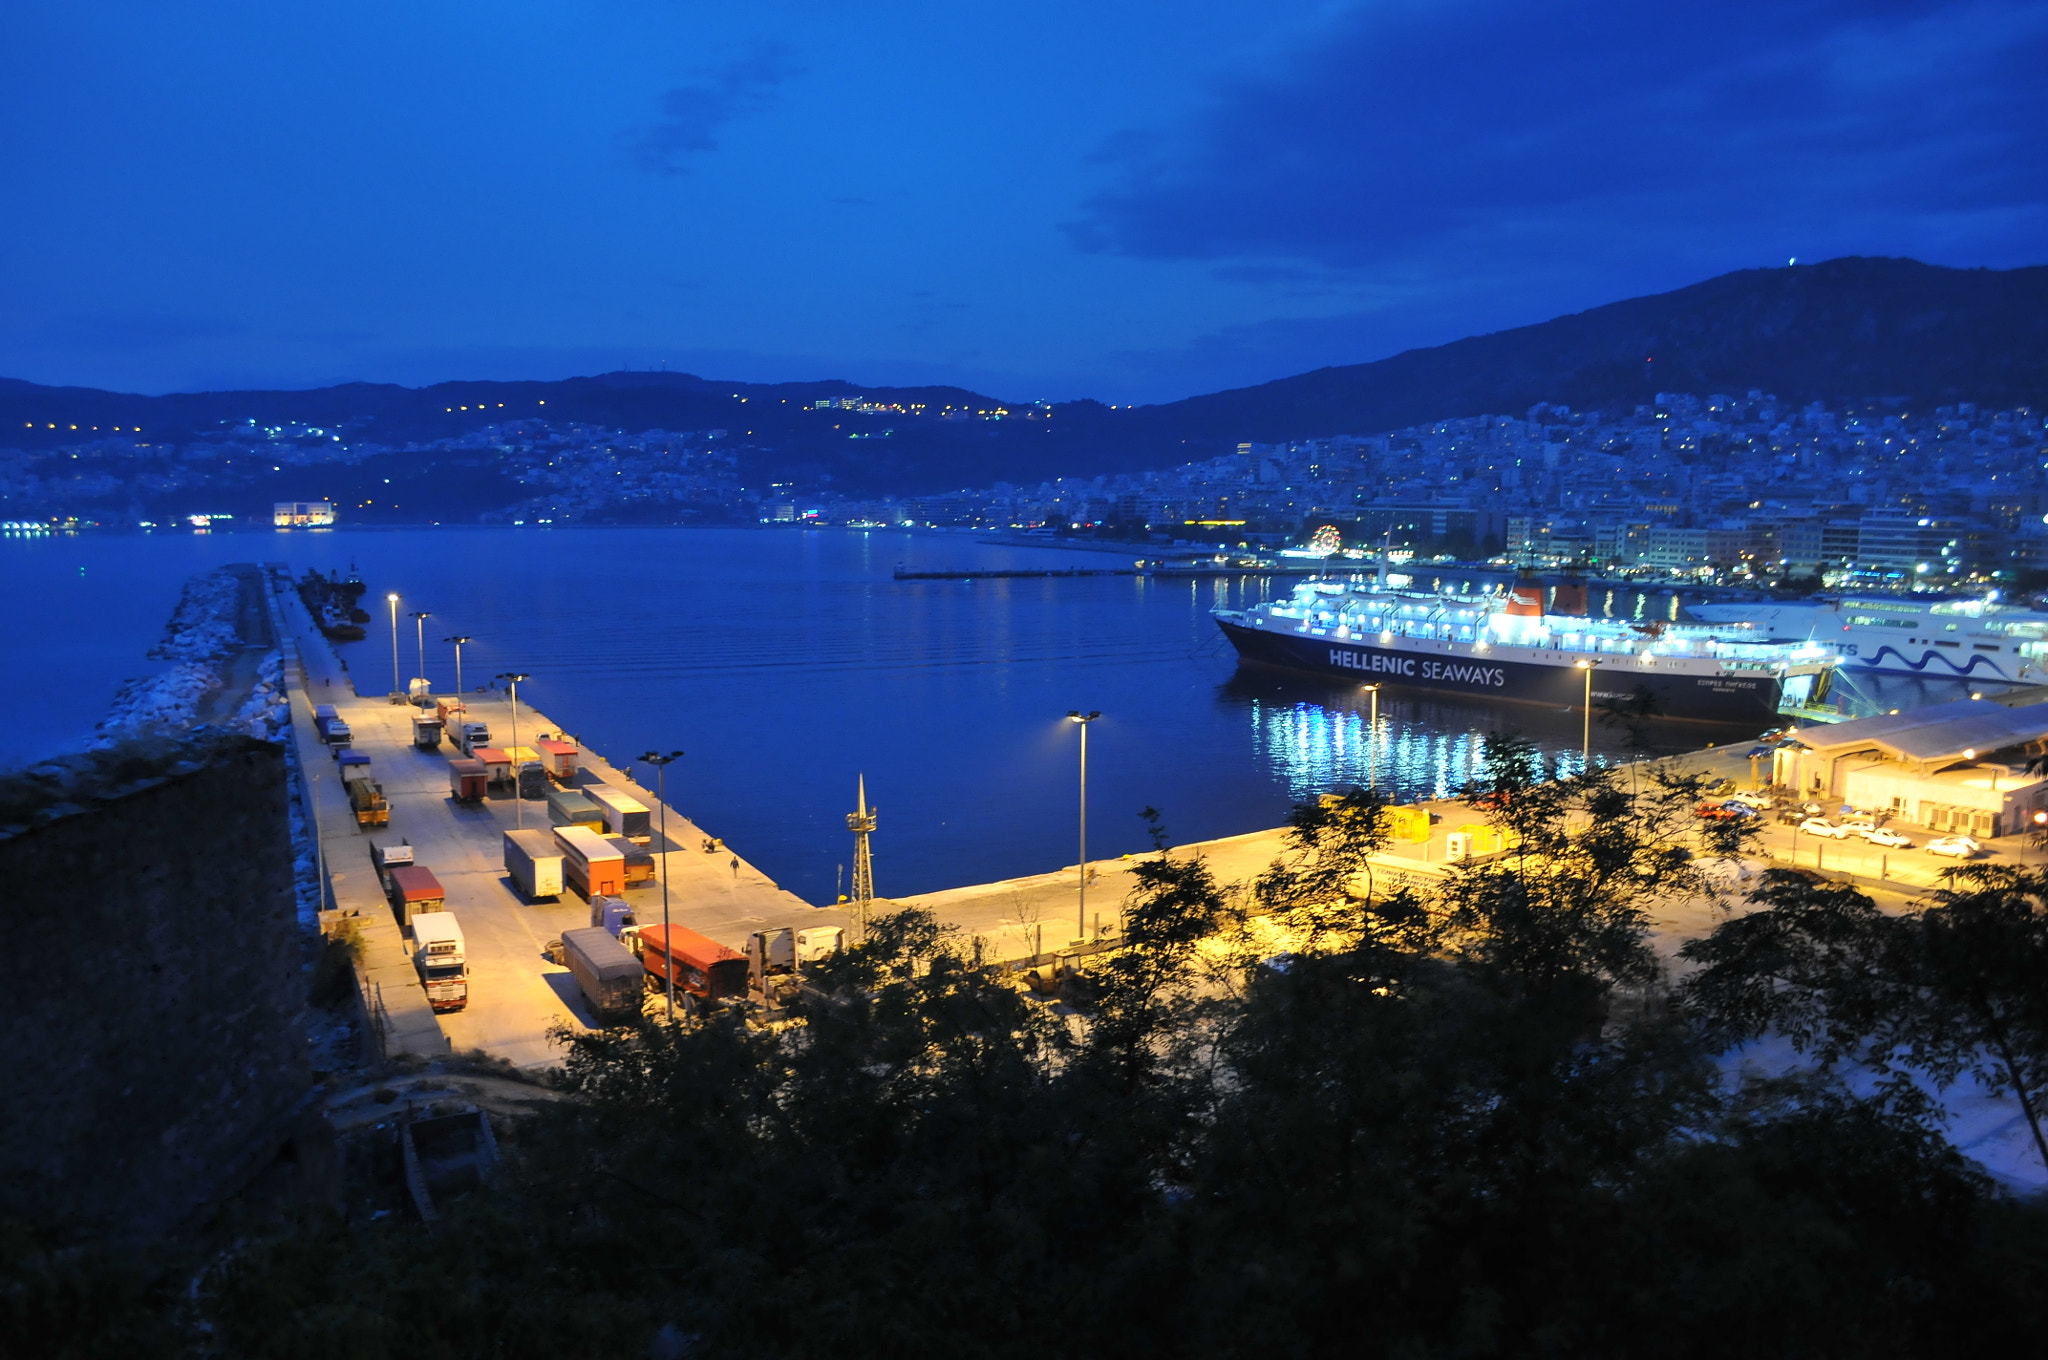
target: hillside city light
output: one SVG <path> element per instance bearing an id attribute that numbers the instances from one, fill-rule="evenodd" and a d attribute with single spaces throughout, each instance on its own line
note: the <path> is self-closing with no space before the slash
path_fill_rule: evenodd
<path id="1" fill-rule="evenodd" d="M 660 833 L 662 842 L 661 865 L 664 940 L 666 1009 L 669 1023 L 674 1023 L 674 965 L 672 947 L 669 937 L 670 923 L 669 879 L 667 858 L 669 845 L 665 827 L 666 806 L 665 797 L 665 767 L 683 755 L 682 750 L 665 753 L 647 752 L 640 757 L 641 762 L 654 765 L 657 775 L 657 802 L 660 808 Z"/>
<path id="2" fill-rule="evenodd" d="M 1080 788 L 1079 811 L 1079 898 L 1076 942 L 1085 942 L 1087 935 L 1086 892 L 1088 869 L 1086 845 L 1087 805 L 1086 801 L 1087 753 L 1088 726 L 1102 715 L 1097 711 L 1091 711 L 1084 715 L 1076 709 L 1067 715 L 1068 719 L 1080 726 Z"/>

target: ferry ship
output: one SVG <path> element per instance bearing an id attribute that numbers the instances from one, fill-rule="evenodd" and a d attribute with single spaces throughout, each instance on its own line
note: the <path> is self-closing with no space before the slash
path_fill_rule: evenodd
<path id="1" fill-rule="evenodd" d="M 1294 586 L 1291 598 L 1241 610 L 1211 611 L 1242 660 L 1361 683 L 1576 708 L 1590 701 L 1632 701 L 1646 690 L 1655 716 L 1721 723 L 1772 722 L 1784 706 L 1814 706 L 1824 699 L 1835 657 L 1823 644 L 1769 640 L 1754 627 L 1740 622 L 1714 625 L 1646 624 L 1586 617 L 1584 582 L 1559 582 L 1547 611 L 1544 584 L 1525 571 L 1509 588 L 1478 595 L 1390 590 L 1383 569 L 1376 578 L 1360 581 L 1315 580 Z"/>
<path id="2" fill-rule="evenodd" d="M 2048 682 L 2048 614 L 2007 605 L 1993 598 L 1965 599 L 1901 596 L 1881 596 L 1802 601 L 1788 604 L 1731 604 L 1691 606 L 1691 615 L 1714 622 L 1748 622 L 1764 635 L 1779 640 L 1812 640 L 1838 654 L 1845 668 L 1935 678 L 2036 683 Z"/>

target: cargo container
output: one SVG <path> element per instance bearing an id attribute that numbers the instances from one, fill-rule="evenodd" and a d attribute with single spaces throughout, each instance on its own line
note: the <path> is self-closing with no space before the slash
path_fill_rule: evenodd
<path id="1" fill-rule="evenodd" d="M 474 759 L 455 759 L 450 761 L 448 766 L 451 796 L 459 802 L 477 802 L 485 799 L 488 789 L 488 771 L 482 762 Z"/>
<path id="2" fill-rule="evenodd" d="M 539 761 L 529 760 L 518 764 L 516 780 L 517 797 L 526 800 L 539 800 L 545 798 L 549 790 L 549 782 L 543 766 Z"/>
<path id="3" fill-rule="evenodd" d="M 338 717 L 338 711 L 335 705 L 329 704 L 321 704 L 313 706 L 313 714 L 316 721 L 334 719 Z"/>
<path id="4" fill-rule="evenodd" d="M 749 963 L 744 955 L 682 926 L 645 925 L 639 928 L 643 967 L 656 981 L 657 990 L 667 986 L 667 971 L 672 969 L 674 987 L 690 995 L 711 1000 L 746 997 Z"/>
<path id="5" fill-rule="evenodd" d="M 822 926 L 802 929 L 796 932 L 796 960 L 799 967 L 828 958 L 843 949 L 844 928 L 836 926 Z"/>
<path id="6" fill-rule="evenodd" d="M 521 894 L 529 901 L 558 897 L 564 891 L 563 854 L 550 833 L 538 830 L 508 830 L 503 833 L 503 864 Z"/>
<path id="7" fill-rule="evenodd" d="M 469 752 L 471 758 L 481 762 L 486 768 L 489 785 L 510 784 L 512 779 L 512 763 L 510 758 L 502 749 L 485 746 L 476 746 Z"/>
<path id="8" fill-rule="evenodd" d="M 380 785 L 372 780 L 366 778 L 352 781 L 347 785 L 352 809 L 359 827 L 384 826 L 389 824 L 389 806 Z"/>
<path id="9" fill-rule="evenodd" d="M 341 779 L 344 785 L 353 780 L 369 779 L 371 772 L 371 760 L 369 756 L 351 751 L 342 751 L 337 753 L 337 762 Z"/>
<path id="10" fill-rule="evenodd" d="M 410 924 L 415 946 L 413 960 L 432 1009 L 437 1012 L 460 1010 L 467 1006 L 468 986 L 464 936 L 454 914 L 441 910 L 417 916 Z"/>
<path id="11" fill-rule="evenodd" d="M 571 789 L 555 789 L 547 794 L 550 822 L 557 826 L 580 825 L 602 833 L 605 824 L 602 810 L 581 792 Z"/>
<path id="12" fill-rule="evenodd" d="M 409 928 L 416 917 L 426 913 L 440 912 L 445 909 L 445 892 L 432 872 L 424 866 L 415 864 L 391 867 L 385 874 L 389 887 L 389 895 L 402 927 Z"/>
<path id="13" fill-rule="evenodd" d="M 637 925 L 637 916 L 634 907 L 624 899 L 619 897 L 600 895 L 591 901 L 590 924 L 604 929 L 616 938 L 621 936 L 625 928 Z"/>
<path id="14" fill-rule="evenodd" d="M 458 696 L 437 696 L 434 701 L 434 713 L 452 733 L 459 732 L 460 724 L 466 717 L 466 705 Z"/>
<path id="15" fill-rule="evenodd" d="M 442 742 L 443 726 L 442 719 L 420 715 L 412 719 L 413 743 L 417 749 L 433 751 L 439 749 Z"/>
<path id="16" fill-rule="evenodd" d="M 623 856 L 600 835 L 583 826 L 555 827 L 554 838 L 564 855 L 564 881 L 588 899 L 600 895 L 619 895 L 625 890 Z"/>
<path id="17" fill-rule="evenodd" d="M 643 845 L 651 843 L 652 837 L 651 816 L 648 808 L 636 799 L 618 790 L 601 785 L 584 788 L 584 792 L 604 813 L 606 832 L 611 835 L 625 837 Z"/>
<path id="18" fill-rule="evenodd" d="M 536 742 L 543 765 L 550 777 L 559 783 L 566 783 L 575 777 L 580 752 L 576 745 L 565 740 L 543 739 Z"/>
<path id="19" fill-rule="evenodd" d="M 645 993 L 643 965 L 601 926 L 566 930 L 561 934 L 564 960 L 594 1011 L 601 1017 L 614 1018 L 639 1014 Z"/>
<path id="20" fill-rule="evenodd" d="M 653 881 L 656 877 L 655 857 L 651 850 L 638 845 L 625 837 L 605 836 L 606 841 L 622 855 L 624 880 L 627 885 Z"/>

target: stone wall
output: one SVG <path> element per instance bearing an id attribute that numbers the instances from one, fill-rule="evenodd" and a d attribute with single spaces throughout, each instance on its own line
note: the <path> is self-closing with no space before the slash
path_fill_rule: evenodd
<path id="1" fill-rule="evenodd" d="M 0 1218 L 18 1216 L 121 1239 L 166 1232 L 195 1214 L 277 1153 L 311 1087 L 304 1037 L 304 940 L 296 920 L 283 748 L 234 737 L 128 791 L 58 806 L 0 841 L 0 1088 Z"/>

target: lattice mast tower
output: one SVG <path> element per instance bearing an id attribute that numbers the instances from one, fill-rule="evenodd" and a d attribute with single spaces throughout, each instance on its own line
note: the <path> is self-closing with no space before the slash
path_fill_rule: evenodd
<path id="1" fill-rule="evenodd" d="M 876 826 L 878 810 L 865 804 L 864 774 L 859 777 L 857 811 L 847 814 L 847 823 L 855 838 L 855 851 L 850 896 L 852 908 L 861 938 L 865 940 L 865 931 L 874 896 L 870 837 Z"/>

